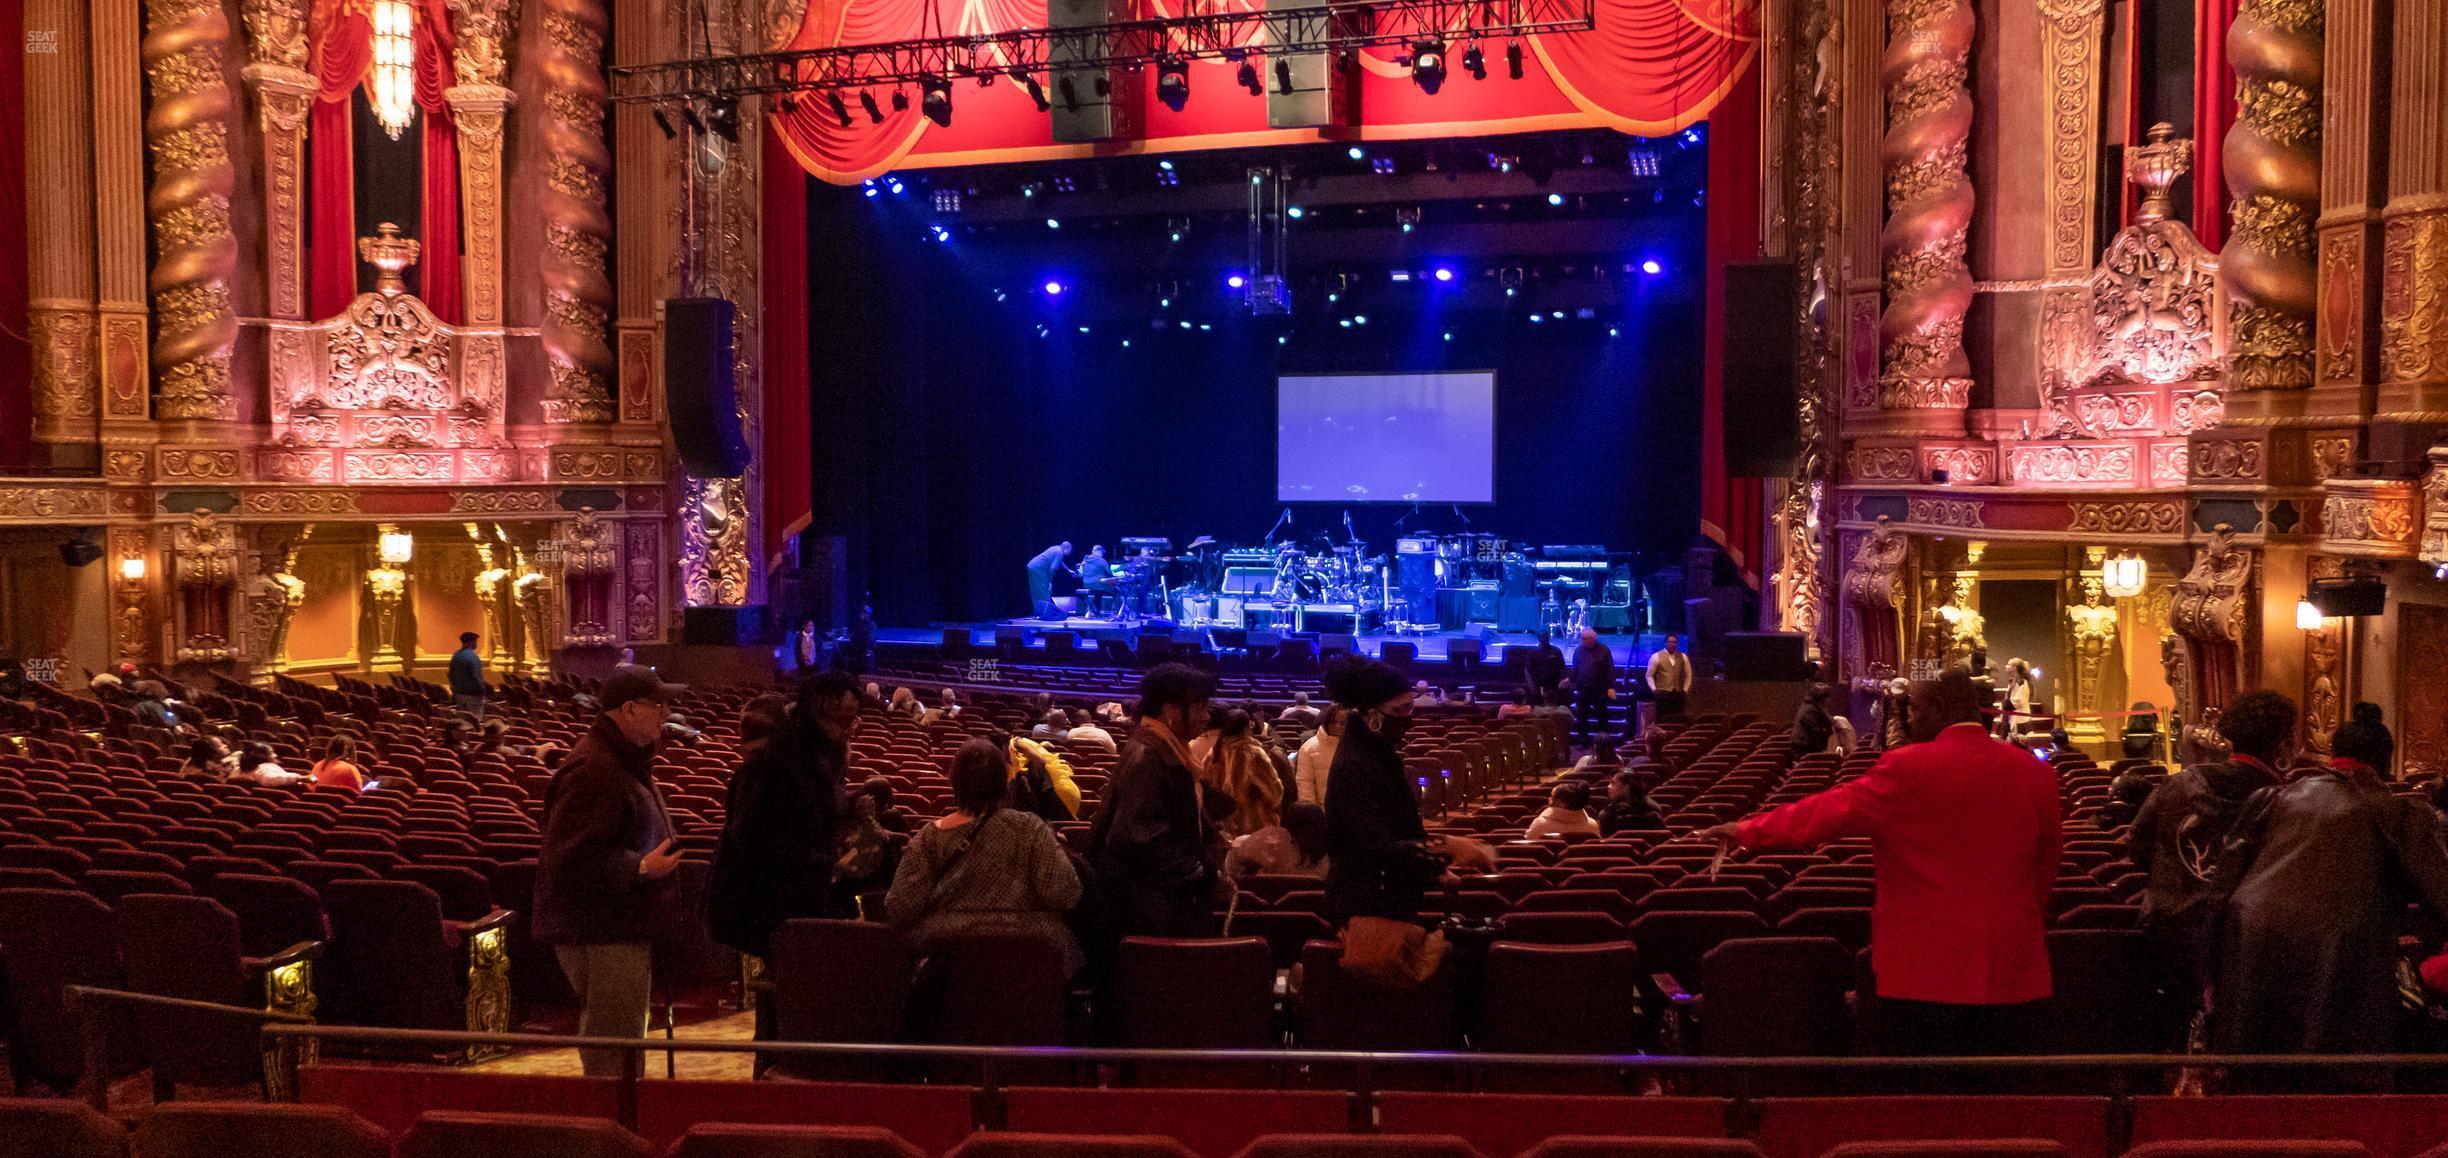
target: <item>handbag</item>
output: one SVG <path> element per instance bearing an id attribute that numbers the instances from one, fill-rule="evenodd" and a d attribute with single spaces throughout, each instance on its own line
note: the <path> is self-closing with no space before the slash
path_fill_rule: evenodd
<path id="1" fill-rule="evenodd" d="M 1396 989 L 1418 988 L 1436 975 L 1444 960 L 1448 944 L 1441 932 L 1429 932 L 1413 922 L 1366 916 L 1351 918 L 1342 933 L 1340 965 L 1345 971 L 1379 985 Z"/>

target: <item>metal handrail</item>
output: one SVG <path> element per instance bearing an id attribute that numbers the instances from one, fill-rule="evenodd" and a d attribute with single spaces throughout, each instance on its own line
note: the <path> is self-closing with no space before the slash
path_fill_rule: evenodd
<path id="1" fill-rule="evenodd" d="M 1749 1079 L 1755 1074 L 1804 1072 L 1907 1073 L 1952 1070 L 2027 1072 L 2115 1071 L 2121 1079 L 2136 1072 L 2188 1069 L 2264 1070 L 2306 1067 L 2448 1070 L 2448 1054 L 2086 1054 L 1926 1057 L 1749 1057 L 1639 1054 L 1556 1054 L 1452 1051 L 1399 1052 L 1325 1049 L 1169 1049 L 1091 1046 L 1014 1046 L 603 1037 L 324 1025 L 295 1014 L 87 986 L 68 986 L 72 1007 L 85 1016 L 86 1070 L 83 1093 L 100 1108 L 107 1091 L 107 1032 L 89 1012 L 109 1004 L 189 1010 L 254 1021 L 269 1044 L 309 1040 L 434 1047 L 503 1046 L 526 1049 L 616 1050 L 628 1055 L 616 1088 L 617 1115 L 624 1126 L 634 1129 L 646 1053 L 752 1053 L 784 1058 L 888 1059 L 978 1062 L 980 1104 L 1000 1106 L 1005 1066 L 1035 1063 L 1349 1066 L 1354 1125 L 1368 1124 L 1379 1068 L 1464 1067 L 1491 1069 L 1568 1069 L 1730 1074 L 1736 1083 L 1728 1098 L 1739 1107 L 1752 1099 Z M 302 1051 L 283 1050 L 279 1053 L 294 1068 Z M 2132 1096 L 2120 1081 L 2111 1101 Z M 284 1088 L 297 1090 L 294 1072 Z"/>

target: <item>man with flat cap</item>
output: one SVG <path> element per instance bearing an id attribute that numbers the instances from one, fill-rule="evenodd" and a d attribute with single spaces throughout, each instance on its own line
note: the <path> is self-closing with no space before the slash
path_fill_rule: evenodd
<path id="1" fill-rule="evenodd" d="M 593 1037 L 643 1037 L 649 1019 L 651 945 L 677 918 L 676 882 L 671 877 L 680 860 L 670 818 L 651 776 L 652 753 L 681 687 L 662 683 L 652 672 L 635 667 L 616 672 L 600 689 L 601 715 L 564 761 L 547 790 L 532 919 L 535 939 L 552 947 L 581 1004 L 578 1033 Z M 582 1067 L 587 1076 L 619 1076 L 627 1060 L 623 1050 L 582 1050 Z"/>

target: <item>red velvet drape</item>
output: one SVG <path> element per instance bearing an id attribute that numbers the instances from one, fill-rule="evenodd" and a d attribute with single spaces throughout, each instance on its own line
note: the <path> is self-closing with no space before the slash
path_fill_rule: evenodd
<path id="1" fill-rule="evenodd" d="M 351 102 L 372 64 L 371 24 L 363 0 L 316 0 L 308 22 L 319 95 L 310 122 L 309 311 L 319 318 L 338 313 L 356 293 L 357 271 Z M 463 321 L 456 134 L 443 93 L 453 81 L 449 63 L 453 46 L 445 0 L 417 0 L 415 91 L 421 113 L 423 221 L 419 264 L 422 298 L 447 323 Z"/>
<path id="2" fill-rule="evenodd" d="M 1723 403 L 1723 357 L 1728 335 L 1724 282 L 1725 264 L 1759 256 L 1759 217 L 1762 175 L 1759 167 L 1761 139 L 1759 69 L 1747 67 L 1711 114 L 1708 124 L 1709 169 L 1707 199 L 1701 460 L 1701 528 L 1704 535 L 1719 544 L 1737 564 L 1747 583 L 1758 587 L 1765 514 L 1763 480 L 1729 476 L 1723 452 L 1724 424 L 1743 419 L 1725 414 Z"/>
<path id="3" fill-rule="evenodd" d="M 24 464 L 30 457 L 32 418 L 32 364 L 29 331 L 28 239 L 24 134 L 30 104 L 25 101 L 25 59 L 22 51 L 0 51 L 0 92 L 14 96 L 15 121 L 0 132 L 0 465 Z M 25 44 L 23 0 L 0 0 L 0 45 Z"/>
<path id="4" fill-rule="evenodd" d="M 809 523 L 812 509 L 811 430 L 809 423 L 809 301 L 805 271 L 807 260 L 807 177 L 790 154 L 777 126 L 763 131 L 762 236 L 764 267 L 763 366 L 763 411 L 759 460 L 763 463 L 765 552 L 769 572 L 782 558 L 789 540 Z"/>
<path id="5" fill-rule="evenodd" d="M 2237 10 L 2237 0 L 2195 0 L 2195 26 L 2193 206 L 2192 229 L 2208 250 L 2220 250 L 2228 230 L 2228 194 L 2223 181 L 2223 140 L 2237 113 L 2234 76 L 2228 60 L 2226 40 Z"/>

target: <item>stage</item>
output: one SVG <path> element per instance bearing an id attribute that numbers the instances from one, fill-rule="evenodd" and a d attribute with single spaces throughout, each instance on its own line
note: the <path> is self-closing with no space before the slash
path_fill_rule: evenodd
<path id="1" fill-rule="evenodd" d="M 878 647 L 940 647 L 948 632 L 967 631 L 972 648 L 987 653 L 1016 637 L 1032 662 L 1067 662 L 1066 657 L 1047 658 L 1049 632 L 1074 637 L 1080 663 L 1098 663 L 1100 641 L 1115 640 L 1133 650 L 1143 627 L 1113 619 L 1075 616 L 1057 620 L 1029 618 L 917 628 L 878 628 Z M 1371 632 L 1348 637 L 1357 651 L 1373 658 L 1382 657 L 1386 643 L 1412 644 L 1420 661 L 1445 664 L 1455 641 L 1478 640 L 1482 648 L 1482 663 L 1502 665 L 1507 649 L 1534 649 L 1538 640 L 1533 632 L 1498 632 L 1483 625 L 1471 629 L 1405 633 Z M 1270 645 L 1286 632 L 1174 626 L 1169 633 L 1177 643 L 1194 644 L 1208 651 Z M 1640 662 L 1662 645 L 1663 635 L 1601 634 L 1619 669 Z M 1569 664 L 1578 639 L 1560 636 L 1554 640 Z M 1323 644 L 1333 636 L 1309 633 Z"/>

